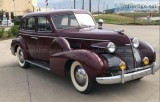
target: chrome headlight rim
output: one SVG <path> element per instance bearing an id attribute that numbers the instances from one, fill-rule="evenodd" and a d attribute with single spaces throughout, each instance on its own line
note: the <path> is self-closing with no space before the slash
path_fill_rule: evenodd
<path id="1" fill-rule="evenodd" d="M 116 46 L 113 42 L 109 42 L 107 46 L 107 50 L 111 53 L 114 53 L 116 50 Z"/>
<path id="2" fill-rule="evenodd" d="M 132 41 L 133 46 L 134 48 L 138 48 L 140 44 L 140 42 L 138 38 L 134 38 Z"/>

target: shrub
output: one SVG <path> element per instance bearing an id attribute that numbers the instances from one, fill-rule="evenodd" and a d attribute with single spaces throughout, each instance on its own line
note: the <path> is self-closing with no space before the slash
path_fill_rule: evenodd
<path id="1" fill-rule="evenodd" d="M 14 20 L 14 25 L 20 25 L 20 20 L 16 20 L 15 22 Z"/>
<path id="2" fill-rule="evenodd" d="M 10 36 L 17 36 L 19 31 L 19 26 L 17 25 L 13 26 L 12 26 L 8 32 Z"/>
<path id="3" fill-rule="evenodd" d="M 4 28 L 0 28 L 0 38 L 4 36 L 3 35 L 5 30 Z"/>

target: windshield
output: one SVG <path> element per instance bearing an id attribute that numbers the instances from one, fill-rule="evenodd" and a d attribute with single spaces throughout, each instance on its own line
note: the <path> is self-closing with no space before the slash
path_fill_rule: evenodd
<path id="1" fill-rule="evenodd" d="M 52 19 L 56 28 L 58 29 L 62 29 L 72 27 L 79 27 L 82 26 L 80 27 L 84 26 L 88 27 L 93 26 L 95 26 L 95 23 L 91 16 L 88 14 L 66 14 L 68 15 L 63 15 L 53 16 Z"/>
<path id="2" fill-rule="evenodd" d="M 79 22 L 80 26 L 95 26 L 95 23 L 92 17 L 88 14 L 75 14 L 76 17 L 78 22 Z"/>

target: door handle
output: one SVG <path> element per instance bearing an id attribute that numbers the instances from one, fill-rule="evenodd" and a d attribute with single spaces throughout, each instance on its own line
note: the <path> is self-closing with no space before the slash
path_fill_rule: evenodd
<path id="1" fill-rule="evenodd" d="M 38 40 L 38 38 L 36 37 L 30 37 L 33 39 Z"/>

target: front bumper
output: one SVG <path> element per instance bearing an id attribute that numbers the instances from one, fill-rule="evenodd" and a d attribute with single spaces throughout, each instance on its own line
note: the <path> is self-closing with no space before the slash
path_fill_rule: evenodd
<path id="1" fill-rule="evenodd" d="M 124 83 L 128 81 L 134 80 L 148 75 L 153 74 L 159 70 L 160 68 L 160 66 L 158 65 L 155 64 L 157 63 L 154 63 L 147 68 L 144 67 L 140 68 L 136 68 L 137 70 L 142 69 L 144 70 L 142 70 L 126 74 L 125 75 L 125 71 L 122 71 L 122 74 L 120 75 L 108 77 L 97 77 L 96 80 L 99 84 L 113 84 L 120 83 Z"/>

